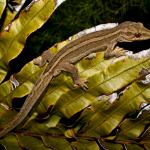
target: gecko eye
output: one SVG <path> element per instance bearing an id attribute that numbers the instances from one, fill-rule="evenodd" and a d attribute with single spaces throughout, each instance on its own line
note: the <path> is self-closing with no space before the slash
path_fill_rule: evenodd
<path id="1" fill-rule="evenodd" d="M 141 33 L 136 33 L 133 35 L 137 38 L 139 38 L 141 35 Z"/>

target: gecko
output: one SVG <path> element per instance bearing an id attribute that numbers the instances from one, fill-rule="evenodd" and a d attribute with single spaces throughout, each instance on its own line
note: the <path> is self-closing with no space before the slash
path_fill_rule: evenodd
<path id="1" fill-rule="evenodd" d="M 116 44 L 120 42 L 129 42 L 145 40 L 150 39 L 150 30 L 145 27 L 142 23 L 138 22 L 124 21 L 126 22 L 121 23 L 117 26 L 113 28 L 99 31 L 95 31 L 95 32 L 84 35 L 77 39 L 72 41 L 57 52 L 49 62 L 47 57 L 48 64 L 45 69 L 36 82 L 32 90 L 28 96 L 27 97 L 22 107 L 16 116 L 9 122 L 8 122 L 0 132 L 0 138 L 4 137 L 5 135 L 14 129 L 25 119 L 32 109 L 35 104 L 38 100 L 46 88 L 50 83 L 53 78 L 58 75 L 63 71 L 64 71 L 68 72 L 72 74 L 72 78 L 74 82 L 74 86 L 80 87 L 86 90 L 88 87 L 85 81 L 80 79 L 77 68 L 73 65 L 76 63 L 80 60 L 92 53 L 94 53 L 104 51 L 104 58 L 114 57 L 118 57 L 125 54 L 123 53 L 125 52 L 119 52 L 115 50 Z"/>

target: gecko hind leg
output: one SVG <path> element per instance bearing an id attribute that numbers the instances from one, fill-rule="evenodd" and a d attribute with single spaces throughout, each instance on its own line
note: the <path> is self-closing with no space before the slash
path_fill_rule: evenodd
<path id="1" fill-rule="evenodd" d="M 88 81 L 80 79 L 79 75 L 78 70 L 74 65 L 68 62 L 62 62 L 61 64 L 60 62 L 58 69 L 59 67 L 61 71 L 63 71 L 68 72 L 72 74 L 72 77 L 74 82 L 74 86 L 75 88 L 80 87 L 84 90 L 87 90 L 88 89 L 88 85 L 87 87 L 86 82 Z"/>

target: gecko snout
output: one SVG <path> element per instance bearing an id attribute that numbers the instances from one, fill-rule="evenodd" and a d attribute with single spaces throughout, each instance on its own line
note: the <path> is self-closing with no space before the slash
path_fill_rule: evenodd
<path id="1" fill-rule="evenodd" d="M 136 37 L 141 39 L 142 40 L 146 40 L 150 39 L 150 30 L 147 28 L 143 26 L 140 28 L 140 32 L 136 35 Z M 140 37 L 139 35 L 140 33 Z"/>

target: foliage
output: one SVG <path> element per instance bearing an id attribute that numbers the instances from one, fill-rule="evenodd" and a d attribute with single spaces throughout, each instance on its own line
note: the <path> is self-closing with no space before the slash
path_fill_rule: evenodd
<path id="1" fill-rule="evenodd" d="M 107 148 L 111 150 L 132 149 L 140 149 L 138 150 L 150 149 L 150 131 L 149 127 L 150 121 L 150 111 L 149 107 L 150 97 L 150 89 L 149 84 L 143 84 L 140 77 L 142 68 L 148 68 L 150 63 L 149 55 L 136 59 L 130 58 L 126 56 L 118 58 L 113 58 L 108 60 L 104 60 L 103 53 L 97 53 L 95 58 L 91 59 L 85 58 L 76 64 L 81 77 L 87 80 L 89 89 L 86 92 L 79 88 L 74 90 L 71 77 L 64 73 L 61 74 L 52 81 L 45 92 L 39 103 L 31 114 L 24 122 L 0 141 L 1 146 L 4 146 L 6 150 L 12 149 L 16 150 L 23 149 L 43 149 L 70 150 L 74 149 L 83 150 L 94 150 L 105 149 Z M 33 4 L 28 11 L 23 10 L 20 14 L 18 18 L 14 20 L 14 14 L 6 16 L 6 19 L 13 21 L 8 27 L 4 22 L 0 36 L 0 54 L 1 58 L 0 63 L 0 128 L 2 129 L 11 118 L 17 114 L 18 108 L 20 103 L 22 104 L 27 95 L 31 92 L 35 82 L 46 66 L 40 68 L 33 63 L 32 61 L 26 64 L 19 72 L 15 74 L 8 80 L 3 81 L 8 71 L 8 63 L 19 55 L 25 45 L 26 39 L 31 33 L 44 24 L 53 11 L 55 5 L 53 1 L 45 1 L 39 0 Z M 52 46 L 49 50 L 56 54 L 60 49 L 71 41 L 67 40 Z M 145 80 L 145 75 L 141 79 Z M 73 39 L 78 37 L 74 36 Z M 35 24 L 35 20 L 38 22 Z"/>

